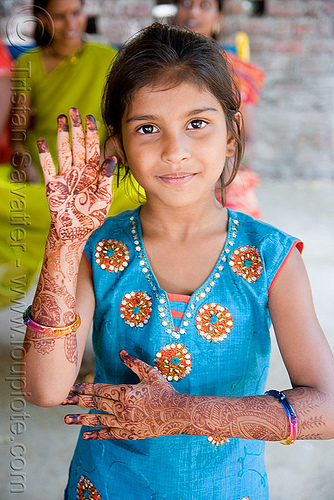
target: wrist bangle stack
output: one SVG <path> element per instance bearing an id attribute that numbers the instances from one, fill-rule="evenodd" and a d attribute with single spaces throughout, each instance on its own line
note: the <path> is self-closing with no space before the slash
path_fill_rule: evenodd
<path id="1" fill-rule="evenodd" d="M 78 313 L 75 313 L 75 319 L 73 323 L 67 326 L 61 327 L 57 327 L 45 326 L 37 323 L 30 317 L 31 311 L 31 304 L 23 314 L 23 320 L 25 325 L 29 328 L 35 332 L 40 333 L 44 335 L 49 338 L 55 338 L 64 336 L 69 335 L 77 331 L 81 323 L 81 319 Z"/>
<path id="2" fill-rule="evenodd" d="M 296 439 L 298 431 L 298 418 L 295 411 L 293 407 L 284 393 L 276 390 L 270 390 L 266 392 L 265 391 L 265 395 L 269 395 L 275 398 L 283 405 L 289 419 L 290 432 L 288 437 L 280 441 L 280 443 L 285 445 L 289 445 L 294 443 Z"/>

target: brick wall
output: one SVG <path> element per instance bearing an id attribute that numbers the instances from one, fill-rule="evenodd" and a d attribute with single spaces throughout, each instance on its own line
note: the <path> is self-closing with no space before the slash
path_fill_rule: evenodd
<path id="1" fill-rule="evenodd" d="M 242 2 L 238 0 L 228 0 L 226 4 L 226 13 L 222 27 L 223 38 L 230 41 L 236 31 L 246 31 L 250 38 L 252 60 L 266 71 L 266 81 L 261 100 L 256 110 L 256 141 L 254 167 L 263 175 L 267 174 L 274 177 L 329 178 L 334 179 L 334 2 L 330 0 L 266 0 L 266 15 L 258 18 L 251 18 L 242 11 Z"/>
<path id="2" fill-rule="evenodd" d="M 226 0 L 226 5 L 221 34 L 224 42 L 229 43 L 237 31 L 246 31 L 250 38 L 252 60 L 264 69 L 267 76 L 261 100 L 256 109 L 255 123 L 256 135 L 255 156 L 253 167 L 263 175 L 288 178 L 290 177 L 334 179 L 334 29 L 334 0 L 266 0 L 266 14 L 261 17 L 250 17 L 244 6 L 248 4 L 243 0 Z M 86 0 L 86 8 L 90 14 L 98 16 L 98 27 L 101 40 L 116 44 L 120 44 L 139 29 L 147 25 L 152 21 L 151 12 L 155 0 Z M 20 0 L 3 0 L 8 10 L 11 3 L 17 9 L 28 2 Z M 0 20 L 0 31 L 4 33 L 6 19 Z"/>

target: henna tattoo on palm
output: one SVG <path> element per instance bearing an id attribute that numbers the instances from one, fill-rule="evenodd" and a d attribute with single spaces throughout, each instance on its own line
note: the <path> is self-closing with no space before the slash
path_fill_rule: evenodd
<path id="1" fill-rule="evenodd" d="M 58 132 L 59 172 L 57 173 L 44 139 L 39 139 L 38 144 L 41 163 L 44 174 L 46 186 L 46 194 L 49 204 L 53 229 L 60 240 L 79 241 L 84 240 L 98 227 L 102 224 L 107 214 L 112 200 L 111 181 L 107 173 L 109 161 L 99 168 L 99 139 L 95 119 L 91 116 L 86 116 L 86 137 L 84 134 L 79 111 L 73 108 L 70 111 L 72 139 L 72 153 L 70 144 L 67 119 L 65 115 L 58 116 Z M 110 160 L 117 166 L 114 157 Z"/>

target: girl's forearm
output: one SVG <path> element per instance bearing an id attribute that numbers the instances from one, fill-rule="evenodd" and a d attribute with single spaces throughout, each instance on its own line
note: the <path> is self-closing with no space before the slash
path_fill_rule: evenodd
<path id="1" fill-rule="evenodd" d="M 60 241 L 55 232 L 51 230 L 47 240 L 43 264 L 31 311 L 32 316 L 36 322 L 40 323 L 46 326 L 53 326 L 57 327 L 66 326 L 72 323 L 75 318 L 75 294 L 80 261 L 85 242 L 79 242 L 68 240 L 66 242 Z"/>
<path id="2" fill-rule="evenodd" d="M 187 396 L 182 404 L 186 411 L 187 423 L 180 433 L 188 434 L 235 438 L 252 439 L 270 441 L 278 441 L 286 439 L 290 433 L 290 427 L 288 415 L 281 403 L 271 396 L 264 395 L 262 396 L 238 397 L 225 397 Z M 297 439 L 330 439 L 334 437 L 334 426 L 327 423 L 334 421 L 334 411 L 330 403 L 330 397 L 314 389 L 305 387 L 301 387 L 284 391 L 295 410 L 298 417 L 298 428 Z"/>
<path id="3" fill-rule="evenodd" d="M 22 364 L 22 373 L 24 381 L 24 392 L 27 399 L 32 403 L 47 406 L 59 403 L 68 392 L 76 377 L 79 367 L 79 363 L 82 353 L 77 341 L 77 332 L 54 338 L 43 333 L 38 333 L 27 327 L 24 343 L 24 354 Z M 30 314 L 33 321 L 46 327 L 61 327 L 70 325 L 74 322 L 76 314 L 76 304 L 75 297 L 79 263 L 85 242 L 61 242 L 51 229 L 48 237 L 43 264 L 36 292 Z"/>

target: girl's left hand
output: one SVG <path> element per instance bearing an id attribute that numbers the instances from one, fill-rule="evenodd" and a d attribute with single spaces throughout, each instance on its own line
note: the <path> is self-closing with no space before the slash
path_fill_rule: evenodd
<path id="1" fill-rule="evenodd" d="M 185 404 L 186 395 L 178 393 L 173 387 L 160 373 L 157 369 L 130 355 L 125 351 L 121 351 L 120 356 L 123 363 L 139 376 L 140 382 L 134 385 L 112 385 L 100 383 L 91 383 L 75 384 L 63 405 L 76 405 L 103 411 L 108 413 L 82 414 L 70 414 L 65 417 L 65 424 L 76 424 L 103 428 L 83 433 L 83 439 L 127 439 L 132 440 L 156 437 L 166 435 L 187 433 L 185 431 L 187 422 Z"/>

